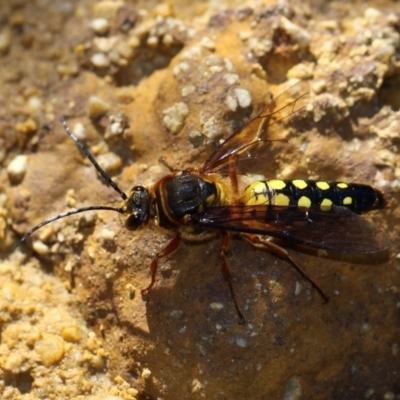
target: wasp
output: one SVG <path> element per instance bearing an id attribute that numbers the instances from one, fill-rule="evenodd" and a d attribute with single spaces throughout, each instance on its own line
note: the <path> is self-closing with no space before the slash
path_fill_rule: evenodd
<path id="1" fill-rule="evenodd" d="M 308 105 L 309 87 L 308 82 L 300 81 L 269 102 L 260 113 L 235 132 L 216 148 L 201 167 L 170 172 L 150 187 L 134 186 L 128 194 L 122 191 L 100 166 L 88 149 L 73 133 L 63 117 L 61 121 L 67 133 L 106 181 L 122 198 L 120 207 L 104 206 L 92 206 L 73 209 L 54 216 L 36 225 L 19 240 L 17 247 L 37 230 L 46 225 L 61 218 L 91 210 L 110 210 L 118 213 L 123 224 L 128 230 L 135 231 L 151 223 L 175 234 L 172 239 L 153 259 L 150 265 L 151 279 L 149 285 L 141 291 L 143 295 L 151 289 L 155 282 L 159 261 L 173 253 L 182 240 L 203 240 L 219 235 L 221 239 L 219 257 L 222 274 L 228 285 L 232 299 L 241 323 L 245 321 L 237 303 L 226 258 L 231 234 L 236 233 L 241 235 L 255 246 L 264 249 L 286 261 L 317 291 L 326 303 L 328 298 L 313 280 L 308 277 L 285 249 L 268 238 L 278 238 L 315 248 L 339 253 L 370 254 L 385 251 L 391 245 L 387 234 L 359 215 L 368 211 L 383 208 L 385 203 L 382 193 L 373 187 L 364 184 L 298 179 L 287 180 L 275 179 L 255 181 L 243 189 L 239 190 L 239 178 L 247 165 L 258 164 L 260 168 L 267 158 L 268 147 L 273 142 L 269 138 L 283 129 L 283 124 L 288 122 Z"/>

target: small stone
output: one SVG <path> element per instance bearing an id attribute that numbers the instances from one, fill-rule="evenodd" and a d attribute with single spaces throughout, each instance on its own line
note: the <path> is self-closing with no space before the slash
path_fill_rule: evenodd
<path id="1" fill-rule="evenodd" d="M 246 89 L 240 88 L 235 88 L 234 91 L 236 95 L 238 102 L 238 103 L 241 108 L 245 108 L 251 105 L 252 100 L 250 92 Z"/>
<path id="2" fill-rule="evenodd" d="M 298 376 L 294 375 L 290 377 L 286 383 L 283 398 L 285 400 L 301 400 L 303 397 L 303 393 L 300 379 Z"/>
<path id="3" fill-rule="evenodd" d="M 6 29 L 1 32 L 0 33 L 0 53 L 4 53 L 3 54 L 8 52 L 11 45 L 12 39 L 12 37 L 10 29 Z"/>
<path id="4" fill-rule="evenodd" d="M 212 302 L 214 303 L 210 303 L 210 308 L 214 310 L 220 310 L 224 308 L 224 304 L 222 303 L 216 302 Z"/>
<path id="5" fill-rule="evenodd" d="M 103 35 L 107 33 L 109 29 L 109 23 L 107 19 L 105 18 L 96 18 L 91 21 L 90 26 L 95 33 L 99 35 Z"/>
<path id="6" fill-rule="evenodd" d="M 110 65 L 110 61 L 108 57 L 105 54 L 101 53 L 94 53 L 90 59 L 90 60 L 93 66 L 100 69 L 101 68 L 106 68 Z"/>
<path id="7" fill-rule="evenodd" d="M 193 84 L 189 84 L 185 86 L 184 86 L 181 91 L 182 97 L 186 97 L 194 93 L 196 89 L 194 85 Z"/>
<path id="8" fill-rule="evenodd" d="M 37 96 L 34 96 L 30 97 L 27 104 L 29 108 L 32 112 L 38 112 L 42 109 L 43 105 L 43 104 L 42 100 L 38 97 Z"/>
<path id="9" fill-rule="evenodd" d="M 89 98 L 88 105 L 88 111 L 89 117 L 93 119 L 98 118 L 105 114 L 109 111 L 110 107 L 109 104 L 100 98 L 96 96 L 92 96 Z"/>
<path id="10" fill-rule="evenodd" d="M 225 100 L 225 103 L 232 112 L 235 112 L 237 109 L 238 103 L 236 97 L 231 95 L 228 95 Z"/>
<path id="11" fill-rule="evenodd" d="M 185 62 L 182 62 L 173 67 L 173 72 L 175 77 L 178 77 L 179 75 L 188 73 L 190 70 L 190 66 L 189 64 Z"/>
<path id="12" fill-rule="evenodd" d="M 224 80 L 225 80 L 228 85 L 233 85 L 238 83 L 239 81 L 239 76 L 237 74 L 231 73 L 227 73 L 223 75 Z"/>
<path id="13" fill-rule="evenodd" d="M 27 170 L 28 158 L 26 155 L 18 155 L 11 161 L 7 168 L 7 172 L 10 180 L 13 184 L 19 183 L 22 181 Z"/>
<path id="14" fill-rule="evenodd" d="M 33 250 L 37 253 L 41 255 L 43 255 L 48 254 L 50 250 L 48 246 L 41 241 L 39 240 L 37 240 L 32 243 Z"/>
<path id="15" fill-rule="evenodd" d="M 35 352 L 39 355 L 42 362 L 44 366 L 48 367 L 57 363 L 61 360 L 64 354 L 64 343 L 63 339 L 56 335 L 52 334 L 47 334 L 45 333 L 40 340 L 35 343 L 34 348 Z"/>
<path id="16" fill-rule="evenodd" d="M 146 379 L 150 378 L 151 374 L 151 372 L 148 368 L 144 368 L 141 375 L 142 377 L 142 378 Z"/>
<path id="17" fill-rule="evenodd" d="M 163 111 L 164 116 L 163 119 L 164 124 L 168 131 L 174 134 L 179 132 L 182 128 L 189 112 L 188 106 L 185 103 L 181 102 L 175 104 L 167 109 Z"/>
<path id="18" fill-rule="evenodd" d="M 208 37 L 203 37 L 201 41 L 201 45 L 205 48 L 211 51 L 214 51 L 215 49 L 215 42 L 211 39 Z"/>
<path id="19" fill-rule="evenodd" d="M 243 348 L 247 347 L 247 340 L 243 338 L 239 337 L 238 336 L 235 340 L 236 345 Z"/>
<path id="20" fill-rule="evenodd" d="M 311 40 L 311 37 L 309 33 L 304 29 L 295 24 L 283 16 L 281 20 L 281 25 L 288 35 L 290 36 L 296 41 L 300 48 L 304 48 L 308 46 Z"/>
<path id="21" fill-rule="evenodd" d="M 115 232 L 112 230 L 105 228 L 103 228 L 100 234 L 101 234 L 101 238 L 105 241 L 114 241 L 116 236 Z"/>
<path id="22" fill-rule="evenodd" d="M 15 125 L 15 129 L 19 132 L 25 134 L 29 133 L 34 132 L 38 129 L 38 126 L 36 122 L 33 118 L 27 118 L 24 122 L 16 123 Z"/>
<path id="23" fill-rule="evenodd" d="M 97 161 L 108 175 L 122 168 L 122 161 L 120 157 L 116 154 L 111 152 L 107 152 L 107 153 L 99 155 L 97 158 Z"/>
<path id="24" fill-rule="evenodd" d="M 23 362 L 23 358 L 22 358 L 21 354 L 11 352 L 7 357 L 4 364 L 2 366 L 5 370 L 10 371 L 14 373 L 18 373 L 21 366 Z"/>
<path id="25" fill-rule="evenodd" d="M 105 367 L 105 362 L 104 358 L 98 355 L 95 355 L 90 361 L 91 366 L 96 370 L 99 371 L 103 370 Z"/>
<path id="26" fill-rule="evenodd" d="M 83 338 L 83 332 L 78 326 L 74 325 L 65 328 L 62 330 L 61 335 L 64 340 L 71 343 L 80 343 Z"/>
<path id="27" fill-rule="evenodd" d="M 80 140 L 86 140 L 87 136 L 86 129 L 84 125 L 83 124 L 78 122 L 78 123 L 75 124 L 72 130 L 75 136 Z"/>

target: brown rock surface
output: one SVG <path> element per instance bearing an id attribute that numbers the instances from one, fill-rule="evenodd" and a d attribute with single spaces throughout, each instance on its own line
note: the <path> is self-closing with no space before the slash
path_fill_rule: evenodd
<path id="1" fill-rule="evenodd" d="M 273 2 L 221 3 L 218 9 L 193 3 L 133 4 L 121 1 L 45 2 L 26 4 L 16 0 L 0 6 L 3 21 L 0 30 L 0 208 L 1 292 L 0 397 L 5 399 L 34 398 L 118 398 L 297 399 L 387 399 L 400 397 L 399 239 L 399 103 L 399 14 L 386 2 L 352 5 L 342 2 Z M 169 172 L 159 159 L 162 155 L 173 168 L 200 166 L 212 149 L 265 104 L 270 93 L 279 94 L 289 79 L 308 79 L 311 90 L 307 116 L 294 128 L 281 133 L 290 142 L 281 152 L 268 154 L 269 160 L 262 172 L 268 177 L 339 180 L 368 183 L 384 191 L 388 201 L 387 208 L 366 217 L 390 234 L 393 244 L 389 254 L 375 257 L 350 257 L 287 247 L 292 257 L 331 299 L 327 305 L 285 262 L 236 238 L 232 241 L 229 263 L 238 302 L 247 321 L 240 326 L 218 263 L 219 240 L 183 244 L 174 255 L 161 262 L 156 285 L 143 301 L 139 291 L 149 284 L 149 262 L 170 238 L 154 226 L 139 232 L 126 232 L 115 214 L 105 211 L 82 214 L 55 222 L 38 231 L 14 253 L 13 243 L 35 224 L 70 207 L 119 204 L 118 195 L 107 187 L 63 130 L 58 117 L 66 115 L 69 123 L 125 192 L 135 185 L 150 185 Z"/>

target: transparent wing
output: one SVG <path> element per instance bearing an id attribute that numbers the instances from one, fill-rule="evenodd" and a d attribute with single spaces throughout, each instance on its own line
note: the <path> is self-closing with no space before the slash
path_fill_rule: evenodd
<path id="1" fill-rule="evenodd" d="M 329 212 L 323 212 L 317 209 L 266 205 L 256 206 L 236 206 L 210 207 L 191 217 L 190 224 L 197 228 L 217 230 L 224 230 L 265 235 L 290 240 L 313 247 L 341 253 L 364 254 L 369 254 L 381 252 L 389 248 L 390 242 L 387 234 L 368 221 L 344 207 L 335 207 Z"/>
<path id="2" fill-rule="evenodd" d="M 252 119 L 240 129 L 236 131 L 223 143 L 215 150 L 199 170 L 200 173 L 226 171 L 229 158 L 233 155 L 237 163 L 249 164 L 253 163 L 261 158 L 268 159 L 266 155 L 267 149 L 275 139 L 279 139 L 279 134 L 290 121 L 292 116 L 297 114 L 307 106 L 309 99 L 309 85 L 307 81 L 300 81 L 290 87 L 274 99 L 269 102 L 259 115 Z"/>

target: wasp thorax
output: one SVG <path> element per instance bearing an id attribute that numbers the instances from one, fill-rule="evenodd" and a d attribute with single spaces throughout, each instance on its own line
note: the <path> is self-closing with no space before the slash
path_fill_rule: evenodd
<path id="1" fill-rule="evenodd" d="M 131 190 L 127 198 L 122 205 L 123 212 L 121 215 L 121 220 L 122 222 L 128 230 L 135 230 L 148 223 L 149 218 L 150 196 L 147 189 L 141 186 L 134 186 Z"/>

